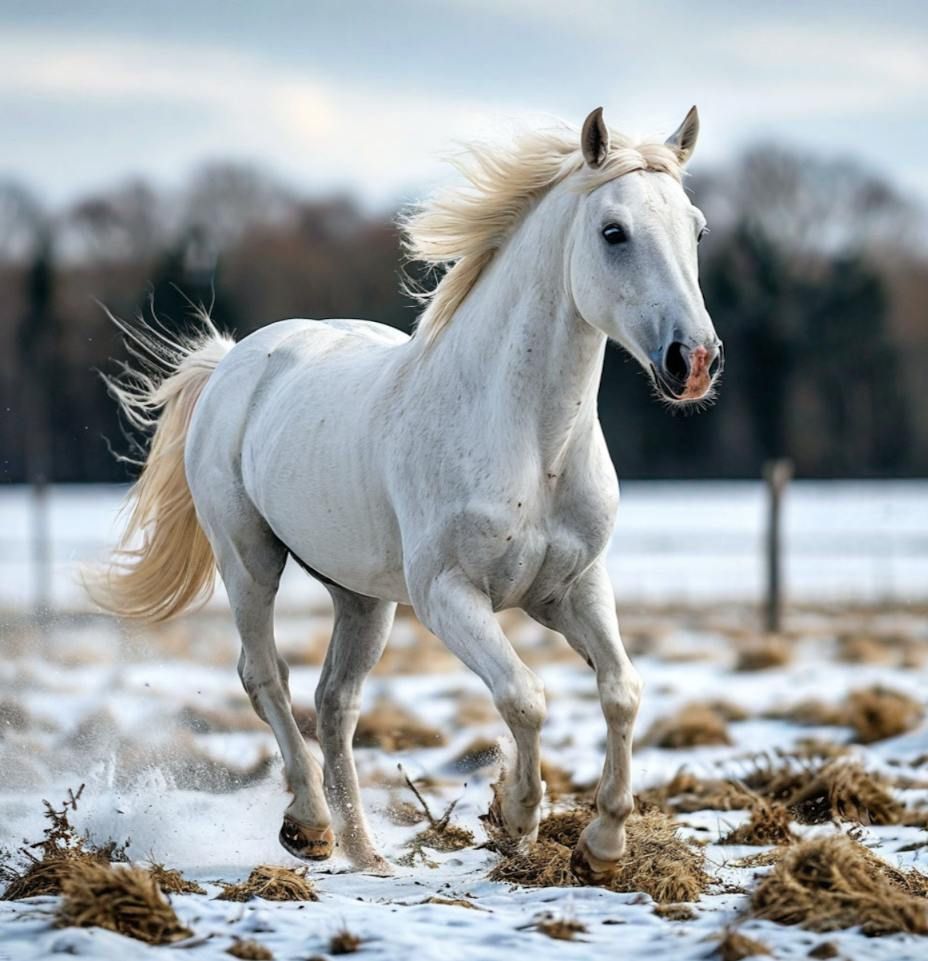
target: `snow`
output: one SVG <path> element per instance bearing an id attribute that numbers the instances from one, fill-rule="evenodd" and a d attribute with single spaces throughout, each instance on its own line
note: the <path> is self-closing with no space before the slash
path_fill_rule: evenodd
<path id="1" fill-rule="evenodd" d="M 408 707 L 447 736 L 446 745 L 391 753 L 369 747 L 357 751 L 363 794 L 377 840 L 396 871 L 390 879 L 357 874 L 338 858 L 311 868 L 319 903 L 223 902 L 215 882 L 243 879 L 257 863 L 298 865 L 275 840 L 287 795 L 278 761 L 265 777 L 237 790 L 217 791 L 189 776 L 190 751 L 245 769 L 276 747 L 262 727 L 228 733 L 191 731 L 178 717 L 184 708 L 228 709 L 244 699 L 235 670 L 236 643 L 221 595 L 205 615 L 156 632 L 125 631 L 87 613 L 73 580 L 76 563 L 99 555 L 112 537 L 119 489 L 54 490 L 50 499 L 55 566 L 54 601 L 73 610 L 56 618 L 44 640 L 15 612 L 1 625 L 0 702 L 16 701 L 32 715 L 26 729 L 0 728 L 0 848 L 13 849 L 42 835 L 42 798 L 58 803 L 70 788 L 87 784 L 73 821 L 97 840 L 130 838 L 129 855 L 141 863 L 151 856 L 203 883 L 209 893 L 171 899 L 195 938 L 177 946 L 156 949 L 99 929 L 57 929 L 49 922 L 56 898 L 0 903 L 0 961 L 72 955 L 116 961 L 168 954 L 218 961 L 236 937 L 257 939 L 282 960 L 327 955 L 330 937 L 345 927 L 362 938 L 360 958 L 495 959 L 528 952 L 540 960 L 620 956 L 625 961 L 705 959 L 728 924 L 767 944 L 777 959 L 800 959 L 825 939 L 854 961 L 905 961 L 928 956 L 924 940 L 906 936 L 867 939 L 854 930 L 822 934 L 742 918 L 757 871 L 733 866 L 758 848 L 722 846 L 718 839 L 746 818 L 744 812 L 703 812 L 679 817 L 686 834 L 702 840 L 716 885 L 694 905 L 694 921 L 659 918 L 648 896 L 591 889 L 519 889 L 486 880 L 497 855 L 478 848 L 428 855 L 437 866 L 396 864 L 420 826 L 397 826 L 386 813 L 392 800 L 412 798 L 397 782 L 397 763 L 413 778 L 427 775 L 435 784 L 428 801 L 436 811 L 459 798 L 454 821 L 472 829 L 480 843 L 494 769 L 462 773 L 453 761 L 476 737 L 506 738 L 498 720 L 460 726 L 454 711 L 461 694 L 484 694 L 475 676 L 429 654 L 416 669 L 373 674 L 365 690 L 365 709 L 382 697 Z M 806 728 L 760 715 L 811 696 L 835 702 L 850 690 L 881 683 L 928 702 L 927 667 L 836 661 L 836 635 L 849 630 L 899 633 L 925 649 L 928 629 L 913 603 L 928 599 L 928 483 L 885 484 L 793 484 L 787 506 L 788 581 L 792 598 L 812 601 L 894 602 L 865 616 L 840 610 L 791 614 L 796 656 L 784 667 L 752 673 L 734 671 L 733 638 L 753 631 L 750 608 L 760 590 L 763 490 L 755 484 L 626 484 L 610 561 L 629 639 L 641 635 L 635 659 L 646 685 L 637 734 L 691 700 L 725 699 L 748 709 L 749 719 L 728 724 L 734 745 L 675 750 L 636 746 L 633 773 L 637 789 L 666 781 L 683 765 L 701 774 L 738 776 L 759 756 L 788 749 L 803 737 L 850 738 L 846 728 Z M 587 784 L 599 777 L 604 729 L 592 673 L 563 643 L 525 621 L 513 621 L 508 631 L 545 684 L 550 712 L 543 734 L 543 756 Z M 305 653 L 328 628 L 328 613 L 308 613 L 324 596 L 299 571 L 289 571 L 279 618 L 279 638 L 292 663 L 291 684 L 295 703 L 309 705 L 320 669 Z M 0 491 L 0 605 L 15 611 L 30 600 L 27 492 Z M 928 724 L 893 739 L 853 749 L 869 768 L 924 779 L 921 759 L 928 754 Z M 925 837 L 916 827 L 861 827 L 859 837 L 894 865 L 928 867 L 928 849 L 898 850 Z M 576 919 L 587 928 L 575 943 L 552 940 L 530 926 L 545 915 Z M 391 647 L 425 643 L 409 621 L 399 621 Z M 468 899 L 479 909 L 424 903 L 431 896 Z M 928 803 L 928 788 L 898 791 L 907 803 Z M 641 614 L 638 602 L 673 605 Z M 696 601 L 699 617 L 674 613 Z M 799 828 L 807 835 L 842 828 Z"/>

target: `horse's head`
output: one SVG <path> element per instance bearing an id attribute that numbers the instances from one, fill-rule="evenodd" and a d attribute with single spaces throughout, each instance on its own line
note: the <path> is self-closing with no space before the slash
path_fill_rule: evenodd
<path id="1" fill-rule="evenodd" d="M 624 159 L 626 148 L 610 152 L 609 132 L 599 108 L 591 113 L 583 126 L 581 145 L 586 168 L 578 176 L 593 177 L 594 188 L 583 192 L 571 239 L 569 271 L 571 290 L 577 309 L 584 320 L 621 344 L 650 374 L 662 398 L 681 405 L 708 397 L 722 365 L 722 346 L 705 306 L 698 282 L 697 244 L 706 230 L 705 217 L 688 199 L 679 179 L 680 168 L 693 152 L 699 128 L 698 114 L 694 106 L 676 132 L 663 144 L 635 148 L 644 162 Z"/>

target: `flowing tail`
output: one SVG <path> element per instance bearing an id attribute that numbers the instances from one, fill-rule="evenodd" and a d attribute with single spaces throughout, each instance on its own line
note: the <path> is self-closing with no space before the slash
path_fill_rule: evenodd
<path id="1" fill-rule="evenodd" d="M 234 344 L 231 338 L 218 332 L 206 311 L 198 311 L 199 330 L 191 336 L 178 337 L 143 323 L 133 327 L 109 315 L 125 336 L 126 346 L 135 360 L 134 367 L 124 363 L 120 376 L 103 378 L 130 424 L 151 436 L 140 476 L 133 486 L 123 509 L 127 516 L 126 526 L 107 566 L 84 572 L 84 584 L 92 599 L 104 609 L 120 616 L 151 622 L 164 621 L 209 598 L 215 582 L 215 561 L 209 541 L 198 521 L 184 466 L 185 442 L 195 404 L 213 371 Z"/>

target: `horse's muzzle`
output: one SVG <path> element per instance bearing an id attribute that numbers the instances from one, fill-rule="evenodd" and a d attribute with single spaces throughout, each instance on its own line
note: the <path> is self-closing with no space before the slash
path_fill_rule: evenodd
<path id="1" fill-rule="evenodd" d="M 702 345 L 690 347 L 679 341 L 673 341 L 664 354 L 660 365 L 652 365 L 652 374 L 660 393 L 668 400 L 679 402 L 695 401 L 704 398 L 720 373 L 724 363 L 724 352 L 721 340 L 708 346 Z"/>

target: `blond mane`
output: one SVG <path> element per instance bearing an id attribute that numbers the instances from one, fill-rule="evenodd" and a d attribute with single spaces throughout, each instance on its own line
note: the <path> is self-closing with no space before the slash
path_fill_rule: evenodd
<path id="1" fill-rule="evenodd" d="M 609 154 L 596 170 L 586 165 L 581 152 L 579 132 L 566 125 L 558 128 L 521 133 L 508 148 L 473 143 L 450 162 L 465 178 L 468 184 L 442 190 L 401 217 L 404 249 L 410 261 L 420 261 L 443 272 L 433 289 L 415 291 L 415 296 L 424 306 L 417 328 L 429 344 L 447 325 L 496 252 L 513 231 L 530 205 L 546 192 L 575 173 L 583 173 L 577 187 L 588 192 L 613 179 L 638 170 L 662 172 L 682 180 L 682 166 L 675 150 L 663 143 L 635 143 L 620 133 L 611 130 Z"/>

